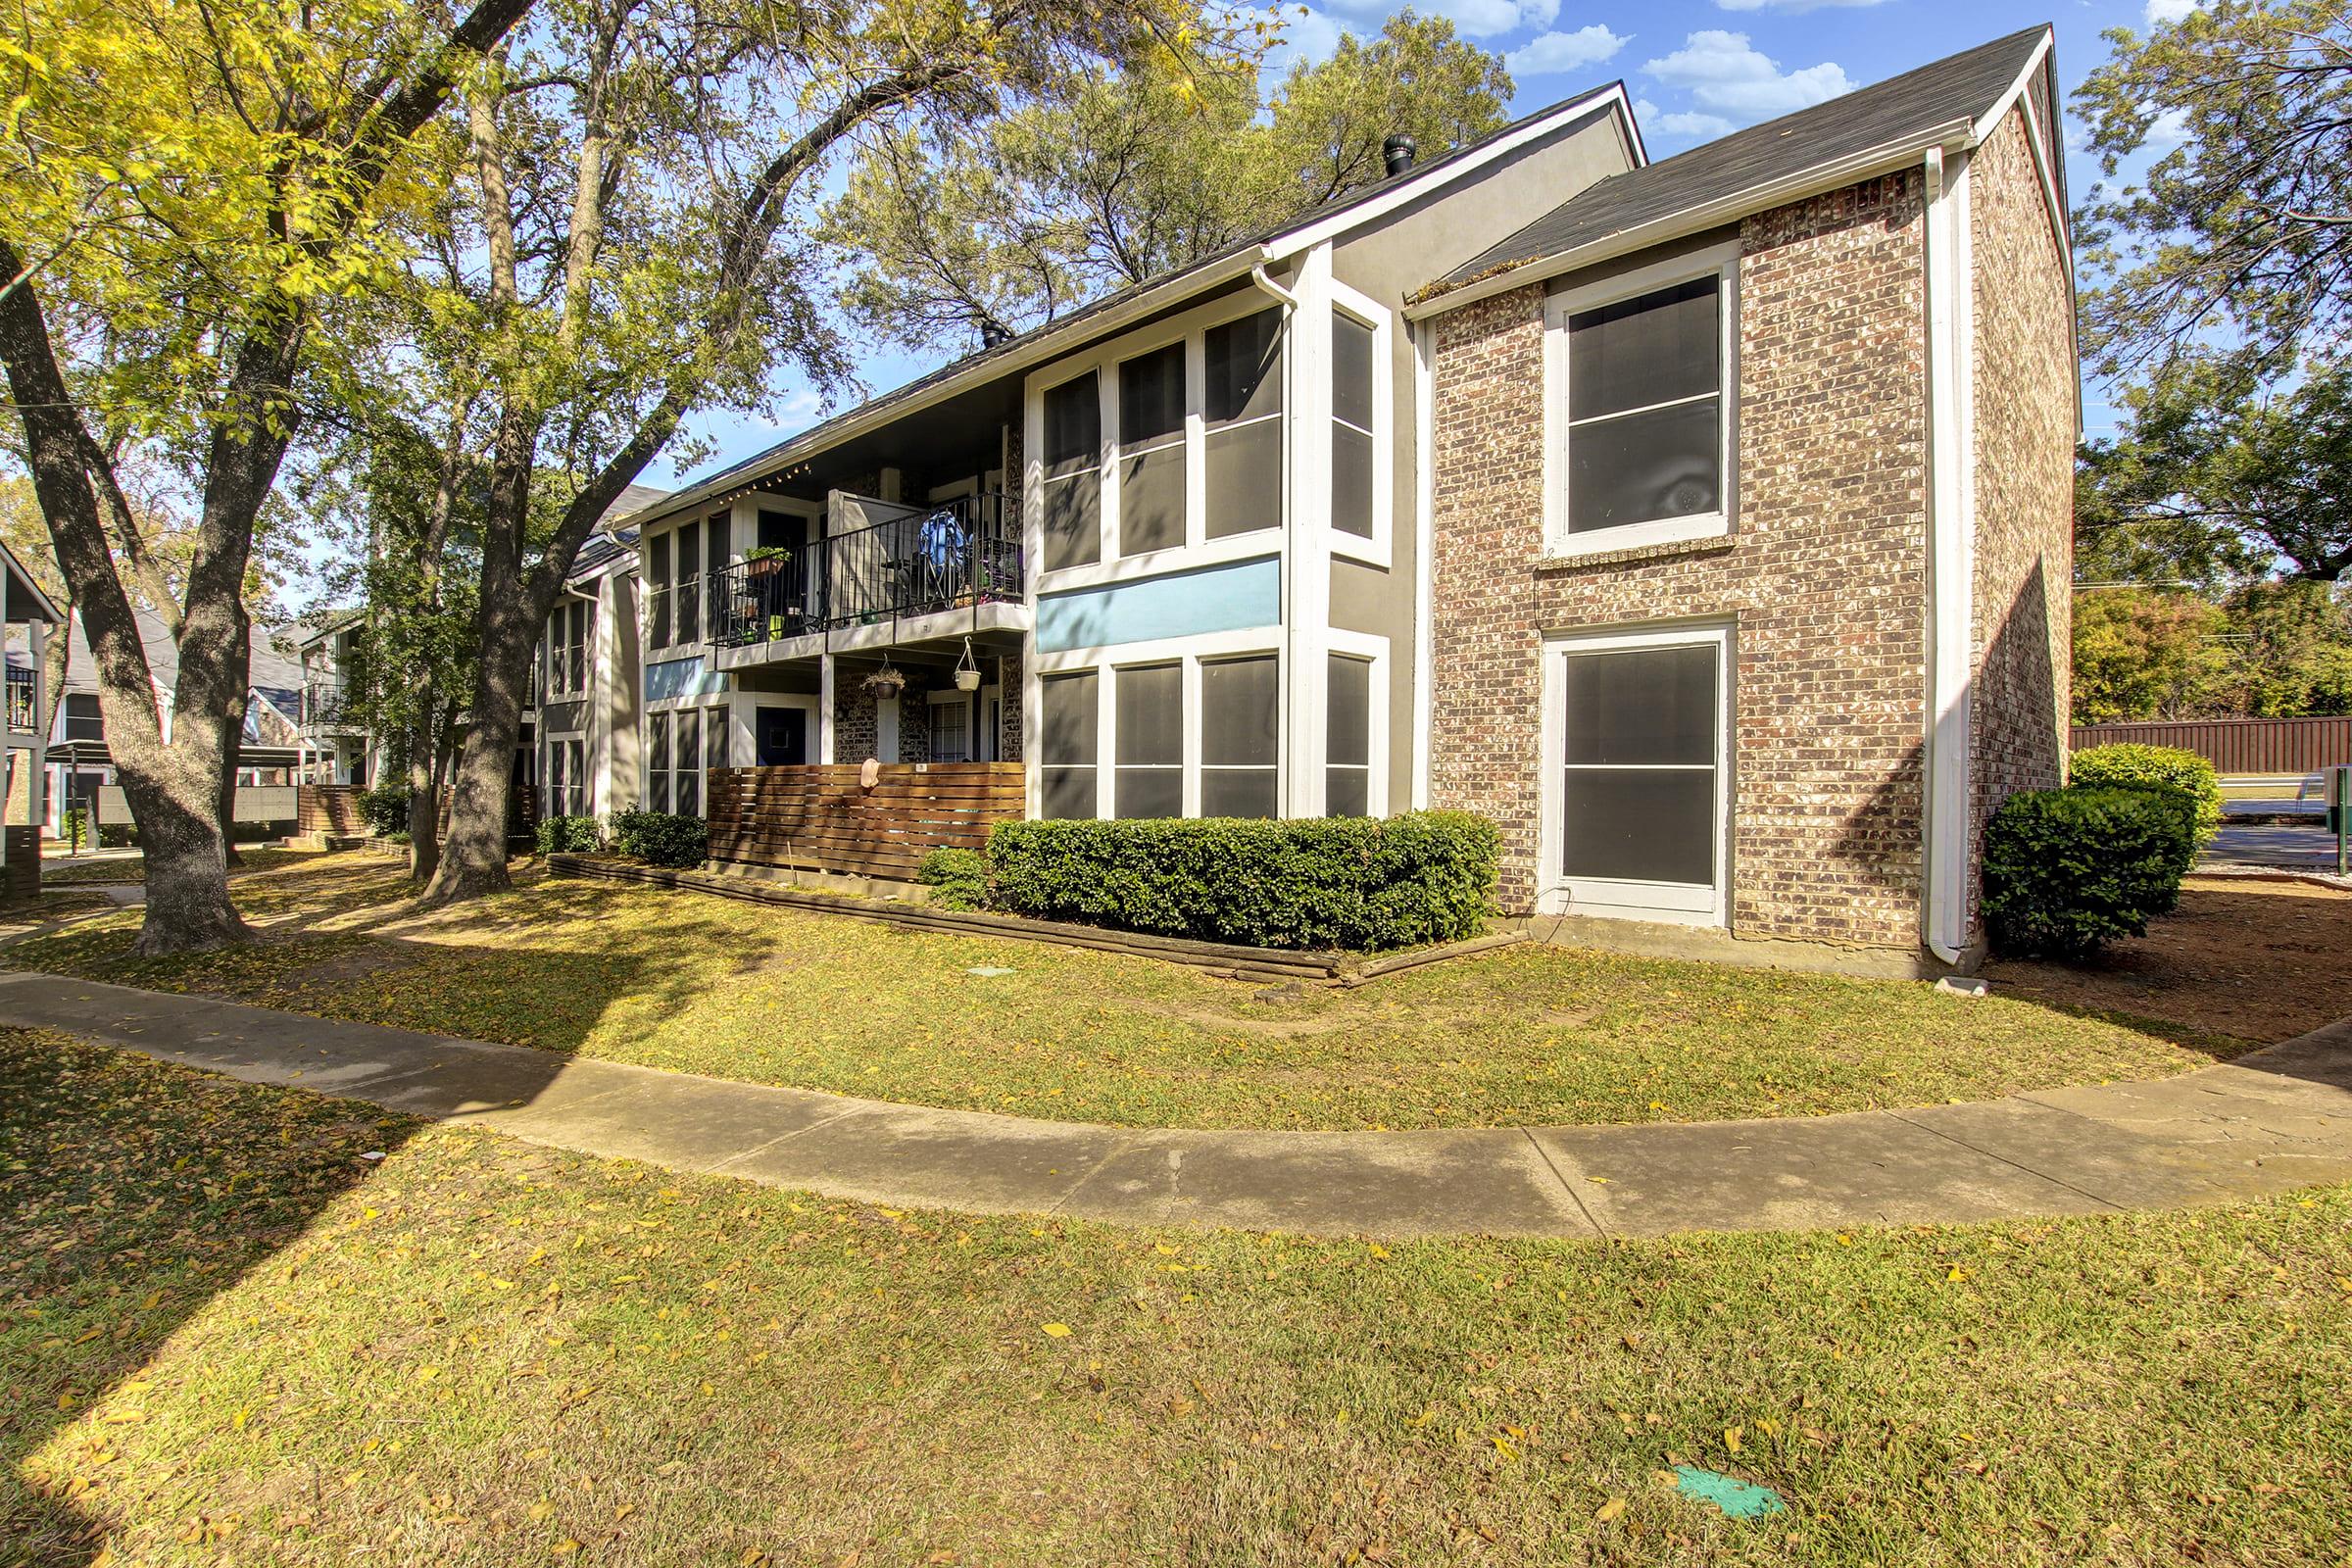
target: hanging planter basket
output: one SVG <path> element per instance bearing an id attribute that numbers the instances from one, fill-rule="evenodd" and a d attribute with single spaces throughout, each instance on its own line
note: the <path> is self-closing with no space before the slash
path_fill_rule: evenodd
<path id="1" fill-rule="evenodd" d="M 975 661 L 970 639 L 965 637 L 962 654 L 955 671 L 955 684 L 958 691 L 969 693 L 977 690 L 982 683 L 982 672 Z"/>
<path id="2" fill-rule="evenodd" d="M 885 699 L 895 698 L 903 692 L 906 684 L 906 679 L 904 673 L 886 662 L 882 667 L 865 677 L 861 683 L 864 689 L 878 698 Z"/>

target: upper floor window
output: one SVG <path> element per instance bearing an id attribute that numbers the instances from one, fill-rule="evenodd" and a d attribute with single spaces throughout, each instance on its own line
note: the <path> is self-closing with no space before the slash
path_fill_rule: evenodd
<path id="1" fill-rule="evenodd" d="M 1375 536 L 1376 472 L 1375 467 L 1376 427 L 1375 366 L 1376 329 L 1342 312 L 1333 312 L 1332 462 L 1332 526 L 1337 532 L 1368 540 Z"/>
<path id="2" fill-rule="evenodd" d="M 590 645 L 593 622 L 590 604 L 574 598 L 558 606 L 550 615 L 544 644 L 547 662 L 545 689 L 550 697 L 585 693 L 592 661 Z"/>
<path id="3" fill-rule="evenodd" d="M 1046 390 L 1043 399 L 1043 515 L 1045 566 L 1050 570 L 1096 564 L 1101 555 L 1101 407 L 1097 374 L 1090 372 Z"/>
<path id="4" fill-rule="evenodd" d="M 1727 532 L 1732 422 L 1727 369 L 1733 361 L 1733 263 L 1714 257 L 1672 262 L 1554 297 L 1551 308 L 1552 550 L 1563 552 L 1615 549 Z"/>
<path id="5" fill-rule="evenodd" d="M 1284 393 L 1280 308 L 1270 307 L 1239 319 L 1208 328 L 1203 339 L 1206 390 L 1203 404 L 1205 507 L 1202 535 L 1210 539 L 1280 526 L 1283 520 L 1283 473 Z"/>
<path id="6" fill-rule="evenodd" d="M 671 535 L 665 532 L 652 536 L 648 543 L 649 559 L 647 599 L 648 646 L 656 651 L 671 644 Z"/>
<path id="7" fill-rule="evenodd" d="M 64 699 L 64 740 L 103 741 L 105 737 L 99 699 L 96 695 L 68 693 Z"/>

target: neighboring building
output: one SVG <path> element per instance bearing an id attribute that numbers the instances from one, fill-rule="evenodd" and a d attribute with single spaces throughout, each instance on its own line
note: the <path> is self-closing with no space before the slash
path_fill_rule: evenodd
<path id="1" fill-rule="evenodd" d="M 350 708 L 348 680 L 361 622 L 359 612 L 345 612 L 327 616 L 281 639 L 281 645 L 291 644 L 299 666 L 298 722 L 304 751 L 300 770 L 302 783 L 368 786 L 373 782 L 375 756 L 368 733 Z"/>
<path id="2" fill-rule="evenodd" d="M 0 897 L 11 903 L 36 898 L 40 892 L 38 839 L 47 804 L 46 737 L 39 719 L 47 695 L 43 688 L 45 640 L 66 618 L 4 544 L 0 546 L 0 668 L 5 675 L 5 712 L 0 714 L 0 749 L 8 765 L 0 780 L 0 801 L 7 805 L 0 816 Z"/>
<path id="3" fill-rule="evenodd" d="M 997 345 L 649 505 L 584 552 L 542 652 L 541 808 L 702 811 L 709 766 L 852 761 L 1020 761 L 1033 816 L 1385 814 L 1418 805 L 1480 810 L 1503 826 L 1505 911 L 1621 916 L 1952 960 L 1973 947 L 1980 826 L 2005 793 L 2060 779 L 2078 368 L 2051 32 L 2038 27 L 1653 165 L 1616 84 L 1328 203 L 1286 226 Z"/>

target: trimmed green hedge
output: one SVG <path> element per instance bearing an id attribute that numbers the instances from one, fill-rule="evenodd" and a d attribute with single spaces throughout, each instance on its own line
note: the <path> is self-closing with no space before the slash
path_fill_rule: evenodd
<path id="1" fill-rule="evenodd" d="M 2195 801 L 2179 790 L 2076 785 L 2064 789 L 2022 792 L 2006 800 L 1987 825 L 1984 850 L 1984 908 L 1995 946 L 2005 954 L 2080 959 L 2116 937 L 2144 935 L 2148 918 L 2174 908 L 2196 851 Z"/>
<path id="2" fill-rule="evenodd" d="M 989 893 L 990 863 L 985 853 L 967 849 L 935 849 L 925 857 L 918 870 L 918 880 L 934 889 L 932 902 L 947 909 L 967 911 L 985 908 Z"/>
<path id="3" fill-rule="evenodd" d="M 989 842 L 989 906 L 1004 912 L 1218 942 L 1278 948 L 1381 951 L 1477 936 L 1493 912 L 1499 840 L 1493 822 L 1463 812 L 1417 812 L 1384 820 L 1367 818 L 1025 821 L 999 824 Z"/>
<path id="4" fill-rule="evenodd" d="M 697 867 L 708 857 L 708 826 L 701 817 L 647 811 L 614 812 L 612 820 L 614 845 L 624 854 L 637 857 L 655 865 L 675 868 Z"/>
<path id="5" fill-rule="evenodd" d="M 2222 797 L 2214 763 L 2196 753 L 2180 749 L 2132 743 L 2117 743 L 2088 748 L 2071 756 L 2068 780 L 2075 786 L 2177 789 L 2195 799 L 2194 829 L 2199 845 L 2211 840 L 2222 820 Z"/>
<path id="6" fill-rule="evenodd" d="M 535 825 L 534 836 L 537 852 L 542 856 L 558 853 L 586 854 L 595 852 L 601 845 L 600 825 L 593 815 L 560 815 L 540 819 Z"/>

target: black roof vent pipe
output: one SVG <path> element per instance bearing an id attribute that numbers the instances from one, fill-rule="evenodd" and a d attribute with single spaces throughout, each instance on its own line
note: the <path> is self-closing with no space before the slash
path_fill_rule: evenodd
<path id="1" fill-rule="evenodd" d="M 984 318 L 979 325 L 979 334 L 983 350 L 993 349 L 1011 339 L 1015 334 L 1007 327 L 992 318 Z"/>
<path id="2" fill-rule="evenodd" d="M 1391 176 L 1402 174 L 1412 168 L 1417 151 L 1417 144 L 1414 138 L 1405 133 L 1392 133 L 1383 143 L 1383 155 L 1387 173 Z"/>

